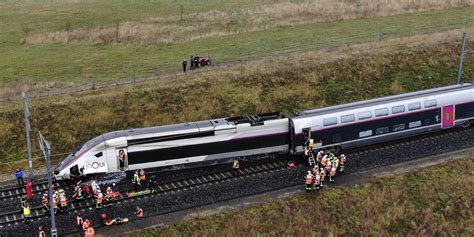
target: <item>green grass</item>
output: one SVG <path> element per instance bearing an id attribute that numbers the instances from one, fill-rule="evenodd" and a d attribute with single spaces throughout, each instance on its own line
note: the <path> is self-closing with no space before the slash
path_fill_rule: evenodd
<path id="1" fill-rule="evenodd" d="M 196 53 L 213 56 L 216 62 L 230 61 L 279 54 L 286 51 L 302 51 L 322 47 L 334 47 L 348 42 L 357 43 L 376 40 L 380 32 L 384 32 L 385 37 L 394 37 L 470 26 L 474 26 L 474 7 L 459 8 L 386 17 L 330 22 L 284 27 L 266 30 L 171 44 L 113 44 L 100 46 L 84 43 L 66 44 L 46 44 L 32 45 L 19 43 L 22 37 L 21 24 L 27 24 L 39 32 L 55 29 L 60 30 L 65 21 L 71 20 L 73 25 L 102 25 L 112 23 L 117 20 L 120 10 L 122 6 L 108 8 L 109 4 L 90 5 L 80 3 L 77 9 L 66 4 L 52 10 L 50 5 L 44 9 L 39 5 L 37 10 L 30 14 L 19 5 L 5 5 L 0 9 L 0 13 L 8 13 L 0 22 L 0 26 L 5 29 L 0 36 L 2 43 L 0 54 L 0 81 L 9 84 L 20 80 L 47 81 L 70 81 L 78 83 L 96 81 L 120 79 L 179 70 L 181 61 Z M 161 14 L 176 14 L 175 4 L 153 4 L 137 4 L 138 8 L 125 14 L 130 19 L 139 18 L 155 14 L 154 10 Z M 220 8 L 240 7 L 244 4 L 231 5 L 218 4 L 214 1 L 205 1 L 210 5 Z M 203 5 L 197 4 L 195 11 L 199 11 Z M 27 5 L 26 9 L 31 9 L 36 5 Z M 85 13 L 84 17 L 76 17 Z M 85 10 L 92 9 L 91 13 Z"/>
<path id="2" fill-rule="evenodd" d="M 281 67 L 281 61 L 267 61 L 249 65 L 170 78 L 145 84 L 100 91 L 93 91 L 69 96 L 31 99 L 30 104 L 32 134 L 37 134 L 39 129 L 51 142 L 55 160 L 64 159 L 66 153 L 72 151 L 79 145 L 101 134 L 116 130 L 202 120 L 213 118 L 279 111 L 289 115 L 302 110 L 354 101 L 451 84 L 455 82 L 459 55 L 459 44 L 450 43 L 418 48 L 400 52 L 380 54 L 361 55 L 324 63 L 313 57 L 302 54 L 288 57 L 294 64 Z M 25 140 L 21 102 L 15 101 L 0 105 L 0 146 L 0 161 L 7 163 L 26 157 Z M 465 64 L 464 75 L 466 80 L 474 79 L 474 69 L 472 64 Z M 35 157 L 41 157 L 37 144 L 34 140 L 33 145 Z M 26 163 L 14 163 L 13 166 L 2 166 L 4 171 Z M 327 52 L 328 55 L 341 52 Z M 472 42 L 469 47 L 474 47 Z"/>
<path id="3" fill-rule="evenodd" d="M 451 162 L 437 167 L 426 168 L 413 174 L 398 175 L 393 177 L 378 179 L 361 185 L 349 187 L 340 187 L 328 190 L 323 190 L 319 193 L 310 193 L 244 209 L 210 216 L 181 221 L 161 229 L 140 230 L 128 236 L 272 236 L 367 236 L 419 236 L 474 236 L 474 209 L 473 205 L 474 189 L 469 187 L 474 186 L 474 159 Z"/>

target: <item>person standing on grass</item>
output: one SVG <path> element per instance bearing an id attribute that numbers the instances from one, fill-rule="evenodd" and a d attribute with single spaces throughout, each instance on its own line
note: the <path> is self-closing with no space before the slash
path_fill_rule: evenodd
<path id="1" fill-rule="evenodd" d="M 16 173 L 15 174 L 16 177 L 18 182 L 18 186 L 21 187 L 19 186 L 24 185 L 23 175 L 24 176 L 22 169 L 21 171 L 21 169 L 17 169 Z M 21 185 L 20 183 L 21 180 Z"/>
<path id="2" fill-rule="evenodd" d="M 193 70 L 194 68 L 194 57 L 195 56 L 191 55 L 190 64 L 190 70 Z"/>
<path id="3" fill-rule="evenodd" d="M 186 73 L 187 63 L 188 62 L 184 59 L 182 63 L 183 71 L 185 73 Z"/>

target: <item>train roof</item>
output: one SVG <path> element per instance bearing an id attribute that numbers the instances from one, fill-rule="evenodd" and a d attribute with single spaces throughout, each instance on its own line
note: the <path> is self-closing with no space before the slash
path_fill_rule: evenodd
<path id="1" fill-rule="evenodd" d="M 108 133 L 102 135 L 104 140 L 108 140 L 113 139 L 118 137 L 129 136 L 136 136 L 140 135 L 157 133 L 176 132 L 192 129 L 196 129 L 203 130 L 207 128 L 213 128 L 217 130 L 222 129 L 233 127 L 238 124 L 248 123 L 252 125 L 256 124 L 260 124 L 265 121 L 279 119 L 285 117 L 278 112 L 273 113 L 268 113 L 252 115 L 244 116 L 223 118 L 184 123 L 158 126 L 125 130 L 121 130 Z"/>
<path id="2" fill-rule="evenodd" d="M 420 97 L 441 94 L 449 92 L 460 91 L 474 88 L 474 84 L 470 83 L 464 83 L 438 88 L 436 88 L 407 93 L 396 95 L 388 96 L 372 99 L 360 101 L 344 104 L 338 105 L 322 108 L 315 109 L 302 111 L 295 116 L 300 118 L 313 116 L 331 113 L 335 113 L 344 111 L 348 109 L 354 109 L 377 105 L 382 104 L 393 102 L 406 100 Z"/>

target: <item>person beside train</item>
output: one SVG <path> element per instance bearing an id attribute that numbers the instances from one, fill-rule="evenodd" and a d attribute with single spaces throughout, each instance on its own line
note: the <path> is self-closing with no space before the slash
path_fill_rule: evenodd
<path id="1" fill-rule="evenodd" d="M 48 210 L 49 208 L 49 198 L 47 193 L 44 193 L 42 199 L 42 205 L 44 209 L 45 207 L 45 210 Z"/>
<path id="2" fill-rule="evenodd" d="M 111 187 L 109 187 L 111 186 L 107 187 L 105 200 L 105 204 L 103 205 L 107 206 L 111 206 L 112 204 L 112 202 L 114 198 L 114 193 Z"/>
<path id="3" fill-rule="evenodd" d="M 143 209 L 138 206 L 136 206 L 136 212 L 134 213 L 137 218 L 142 218 L 144 217 L 144 213 Z"/>
<path id="4" fill-rule="evenodd" d="M 132 182 L 134 185 L 134 189 L 137 190 L 139 190 L 137 189 L 141 186 L 140 179 L 138 172 L 138 170 L 135 170 L 134 175 L 132 181 Z"/>
<path id="5" fill-rule="evenodd" d="M 72 197 L 76 199 L 77 201 L 81 201 L 83 198 L 83 190 L 81 186 L 81 181 L 78 181 L 75 186 L 74 189 Z"/>
<path id="6" fill-rule="evenodd" d="M 61 187 L 58 191 L 59 195 L 60 208 L 60 212 L 64 212 L 67 211 L 67 207 L 68 203 L 67 199 L 66 194 L 62 188 Z"/>
<path id="7" fill-rule="evenodd" d="M 124 171 L 122 170 L 124 170 L 125 157 L 125 153 L 123 149 L 119 150 L 118 158 L 119 162 L 119 166 L 120 170 Z"/>
<path id="8" fill-rule="evenodd" d="M 145 172 L 142 168 L 139 172 L 140 185 L 143 184 L 145 184 L 146 178 Z"/>
<path id="9" fill-rule="evenodd" d="M 82 226 L 82 230 L 85 232 L 91 225 L 91 223 L 89 219 L 85 219 L 87 220 L 83 221 Z"/>
<path id="10" fill-rule="evenodd" d="M 95 231 L 93 227 L 91 225 L 85 232 L 85 237 L 94 237 L 95 233 Z"/>
<path id="11" fill-rule="evenodd" d="M 314 177 L 311 171 L 312 170 L 308 170 L 308 171 L 305 177 L 306 191 L 310 191 L 314 189 Z"/>
<path id="12" fill-rule="evenodd" d="M 98 209 L 98 210 L 102 208 L 103 200 L 103 195 L 101 191 L 99 190 L 96 194 L 96 209 Z"/>
<path id="13" fill-rule="evenodd" d="M 38 231 L 38 237 L 46 237 L 46 232 L 44 231 L 42 226 L 39 226 Z"/>
<path id="14" fill-rule="evenodd" d="M 24 174 L 22 170 L 21 169 L 17 169 L 16 174 L 15 172 L 15 176 L 18 182 L 18 186 L 20 187 L 22 186 L 20 185 L 25 185 L 23 177 L 24 177 Z M 21 181 L 21 184 L 20 183 Z"/>
<path id="15" fill-rule="evenodd" d="M 29 222 L 31 218 L 31 212 L 30 205 L 26 202 L 25 202 L 22 207 L 23 209 L 24 222 Z"/>
<path id="16" fill-rule="evenodd" d="M 240 168 L 240 164 L 239 160 L 235 159 L 233 162 L 232 169 L 232 173 L 234 176 L 238 176 Z"/>
<path id="17" fill-rule="evenodd" d="M 339 168 L 339 172 L 341 173 L 345 172 L 344 171 L 346 160 L 346 156 L 343 154 L 342 153 L 340 157 Z"/>

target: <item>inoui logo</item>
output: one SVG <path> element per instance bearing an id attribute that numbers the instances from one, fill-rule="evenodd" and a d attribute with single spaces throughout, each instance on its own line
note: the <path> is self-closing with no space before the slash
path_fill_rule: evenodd
<path id="1" fill-rule="evenodd" d="M 85 169 L 97 169 L 101 167 L 105 167 L 105 162 L 93 162 L 91 165 L 90 163 L 86 165 Z"/>

